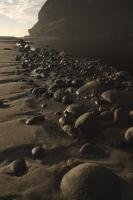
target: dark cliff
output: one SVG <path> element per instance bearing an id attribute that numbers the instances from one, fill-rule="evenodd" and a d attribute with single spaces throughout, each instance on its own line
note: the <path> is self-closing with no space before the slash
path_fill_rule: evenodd
<path id="1" fill-rule="evenodd" d="M 66 49 L 80 49 L 84 54 L 84 48 L 86 52 L 87 50 L 87 54 L 92 57 L 101 57 L 104 55 L 108 57 L 114 57 L 114 55 L 120 58 L 124 55 L 126 60 L 132 60 L 133 44 L 133 0 L 120 1 L 122 0 L 59 0 L 48 0 L 41 9 L 38 16 L 38 22 L 34 26 L 29 32 L 31 37 L 41 37 L 48 38 L 46 37 L 56 38 L 59 44 Z"/>

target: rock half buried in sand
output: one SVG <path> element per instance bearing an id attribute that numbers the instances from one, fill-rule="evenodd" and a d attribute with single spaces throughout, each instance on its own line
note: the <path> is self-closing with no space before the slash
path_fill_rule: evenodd
<path id="1" fill-rule="evenodd" d="M 93 94 L 97 92 L 101 87 L 102 85 L 100 81 L 98 80 L 92 80 L 94 81 L 90 81 L 78 89 L 76 92 L 77 95 L 89 95 L 93 93 Z"/>
<path id="2" fill-rule="evenodd" d="M 121 198 L 121 192 L 120 181 L 118 177 L 110 170 L 104 167 L 94 164 L 84 163 L 86 164 L 83 164 L 79 165 L 71 170 L 66 174 L 64 176 L 61 182 L 61 190 L 64 197 L 68 199 L 81 200 L 111 200 L 115 199 L 120 200 Z"/>
<path id="3" fill-rule="evenodd" d="M 21 176 L 25 174 L 28 168 L 27 167 L 26 163 L 24 159 L 19 159 L 21 160 L 16 160 L 11 163 L 10 168 L 12 173 L 16 176 Z"/>
<path id="4" fill-rule="evenodd" d="M 127 91 L 123 90 L 122 92 L 122 90 L 112 89 L 113 90 L 109 90 L 102 93 L 101 97 L 106 101 L 109 103 L 114 104 L 112 103 L 117 103 L 121 105 L 126 105 L 124 106 L 128 105 L 126 106 L 132 106 L 133 104 L 133 91 Z"/>
<path id="5" fill-rule="evenodd" d="M 39 116 L 35 116 L 30 118 L 26 121 L 26 125 L 34 125 L 40 122 L 43 122 L 45 119 L 46 118 L 42 115 L 37 115 Z"/>
<path id="6" fill-rule="evenodd" d="M 105 156 L 105 154 L 104 150 L 97 146 L 93 145 L 89 143 L 84 144 L 80 149 L 79 152 L 81 156 L 89 158 L 95 158 L 98 157 L 96 158 L 103 157 Z"/>
<path id="7" fill-rule="evenodd" d="M 130 127 L 125 133 L 125 137 L 126 143 L 131 144 L 133 144 L 133 127 Z"/>
<path id="8" fill-rule="evenodd" d="M 78 117 L 75 123 L 75 128 L 81 130 L 79 131 L 87 132 L 92 131 L 92 132 L 96 130 L 97 128 L 97 116 L 95 112 L 88 112 L 83 114 L 79 117 Z"/>
<path id="9" fill-rule="evenodd" d="M 44 148 L 40 146 L 37 146 L 33 148 L 32 151 L 32 155 L 34 159 L 42 159 L 44 157 L 45 153 L 45 149 Z"/>
<path id="10" fill-rule="evenodd" d="M 64 112 L 67 112 L 71 114 L 76 117 L 78 117 L 87 111 L 87 110 L 84 105 L 78 104 L 72 104 L 68 106 Z"/>

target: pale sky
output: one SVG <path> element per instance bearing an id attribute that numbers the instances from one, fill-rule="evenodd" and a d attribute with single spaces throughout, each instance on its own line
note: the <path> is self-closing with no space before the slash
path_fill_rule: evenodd
<path id="1" fill-rule="evenodd" d="M 0 35 L 4 35 L 4 36 L 8 35 L 15 36 L 23 36 L 28 34 L 27 29 L 29 29 L 36 23 L 38 15 L 39 10 L 46 0 L 0 0 Z"/>

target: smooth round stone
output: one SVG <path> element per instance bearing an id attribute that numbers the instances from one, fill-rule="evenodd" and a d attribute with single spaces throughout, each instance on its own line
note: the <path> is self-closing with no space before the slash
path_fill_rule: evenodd
<path id="1" fill-rule="evenodd" d="M 63 126 L 67 124 L 71 124 L 72 122 L 72 118 L 69 116 L 64 116 L 60 118 L 59 121 L 60 126 Z"/>
<path id="2" fill-rule="evenodd" d="M 11 163 L 10 168 L 12 173 L 16 176 L 21 176 L 25 174 L 28 168 L 27 167 L 25 160 L 21 159 L 20 160 L 16 160 Z"/>
<path id="3" fill-rule="evenodd" d="M 44 157 L 45 153 L 45 149 L 43 147 L 39 146 L 35 147 L 32 149 L 32 155 L 34 159 L 42 159 Z"/>
<path id="4" fill-rule="evenodd" d="M 86 109 L 85 106 L 80 104 L 73 104 L 69 105 L 66 109 L 65 112 L 71 113 L 73 116 L 78 117 L 87 111 L 87 107 Z"/>
<path id="5" fill-rule="evenodd" d="M 88 112 L 86 113 L 85 113 L 78 117 L 75 123 L 75 128 L 78 129 L 79 129 L 84 132 L 88 132 L 89 135 L 89 131 L 93 131 L 92 132 L 97 129 L 97 122 L 96 113 L 92 112 Z"/>
<path id="6" fill-rule="evenodd" d="M 65 95 L 64 97 L 63 95 L 62 102 L 63 104 L 68 105 L 71 103 L 72 103 L 72 99 L 71 95 Z"/>
<path id="7" fill-rule="evenodd" d="M 130 127 L 125 133 L 125 139 L 126 143 L 131 144 L 133 144 L 133 127 Z"/>
<path id="8" fill-rule="evenodd" d="M 120 181 L 117 175 L 116 175 L 110 170 L 109 169 L 96 164 L 92 164 L 87 163 L 76 166 L 72 169 L 67 173 L 66 173 L 62 179 L 60 187 L 61 187 L 61 191 L 63 195 L 66 199 L 83 200 L 112 200 L 114 199 L 121 200 L 121 188 Z"/>
<path id="9" fill-rule="evenodd" d="M 42 115 L 37 115 L 39 116 L 35 116 L 30 118 L 26 121 L 26 125 L 35 125 L 40 122 L 43 122 L 45 119 L 46 118 Z"/>
<path id="10" fill-rule="evenodd" d="M 101 96 L 103 99 L 104 100 L 108 102 L 109 103 L 114 104 L 118 103 L 116 104 L 127 106 L 132 106 L 133 104 L 133 91 L 129 91 L 123 90 L 111 89 L 113 90 L 108 90 L 102 93 Z"/>
<path id="11" fill-rule="evenodd" d="M 80 149 L 79 152 L 82 156 L 84 156 L 88 158 L 103 157 L 105 156 L 105 154 L 104 150 L 96 146 L 89 143 L 84 144 Z"/>
<path id="12" fill-rule="evenodd" d="M 96 91 L 100 89 L 102 85 L 100 81 L 96 79 L 97 80 L 90 81 L 78 89 L 76 92 L 77 95 L 82 95 L 80 96 L 84 95 L 83 96 L 89 95 L 93 93 L 98 92 Z"/>

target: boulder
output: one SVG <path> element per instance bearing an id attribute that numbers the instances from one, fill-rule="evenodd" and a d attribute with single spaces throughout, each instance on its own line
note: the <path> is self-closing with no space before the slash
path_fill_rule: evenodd
<path id="1" fill-rule="evenodd" d="M 62 179 L 61 184 L 61 190 L 63 195 L 66 199 L 83 200 L 110 200 L 114 199 L 121 200 L 121 190 L 120 181 L 117 175 L 115 174 L 110 170 L 104 167 L 94 164 L 85 163 L 77 166 L 72 169 L 67 173 L 66 173 Z"/>

